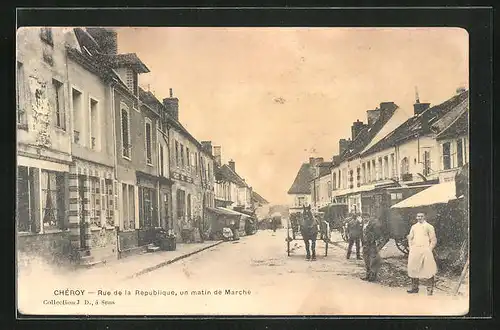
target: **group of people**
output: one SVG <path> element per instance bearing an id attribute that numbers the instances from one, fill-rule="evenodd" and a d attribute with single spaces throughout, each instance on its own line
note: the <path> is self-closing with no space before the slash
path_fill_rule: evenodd
<path id="1" fill-rule="evenodd" d="M 437 242 L 435 231 L 433 226 L 427 222 L 424 213 L 418 213 L 416 217 L 417 222 L 412 226 L 407 237 L 408 241 L 409 251 L 407 268 L 408 274 L 411 280 L 411 288 L 406 291 L 410 294 L 414 294 L 419 292 L 419 288 L 420 280 L 427 280 L 427 294 L 432 296 L 434 287 L 434 277 L 437 272 L 437 266 L 433 252 Z M 377 277 L 382 262 L 379 252 L 380 248 L 377 243 L 377 241 L 381 234 L 376 219 L 370 218 L 365 221 L 361 215 L 352 214 L 350 220 L 346 225 L 346 233 L 348 240 L 348 246 L 346 259 L 350 259 L 354 244 L 356 247 L 356 256 L 359 260 L 363 259 L 365 264 L 366 272 L 366 276 L 362 279 L 371 282 L 376 281 Z M 361 245 L 363 258 L 361 258 Z"/>

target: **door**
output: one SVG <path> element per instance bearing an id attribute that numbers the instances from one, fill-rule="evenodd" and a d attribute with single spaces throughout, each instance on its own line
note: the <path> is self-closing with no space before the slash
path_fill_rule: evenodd
<path id="1" fill-rule="evenodd" d="M 85 236 L 86 231 L 87 233 L 87 225 L 88 225 L 85 220 L 85 216 L 84 214 L 86 210 L 85 207 L 84 191 L 85 177 L 79 174 L 78 179 L 78 196 L 79 214 L 80 220 L 79 218 L 80 230 L 80 248 L 83 249 L 87 249 L 88 247 L 86 243 Z"/>

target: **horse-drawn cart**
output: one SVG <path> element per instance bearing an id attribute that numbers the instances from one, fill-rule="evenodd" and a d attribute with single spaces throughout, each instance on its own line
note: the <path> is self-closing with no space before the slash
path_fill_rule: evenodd
<path id="1" fill-rule="evenodd" d="M 312 255 L 313 259 L 315 258 L 315 245 L 318 233 L 321 239 L 325 244 L 325 256 L 327 256 L 330 239 L 330 224 L 323 220 L 324 214 L 320 212 L 315 214 L 311 212 L 310 207 L 304 207 L 304 212 L 292 213 L 287 221 L 286 227 L 287 231 L 287 236 L 286 240 L 287 248 L 287 255 L 290 256 L 291 252 L 291 242 L 294 240 L 299 239 L 303 240 L 306 245 L 306 249 L 309 258 L 309 244 L 311 240 Z"/>

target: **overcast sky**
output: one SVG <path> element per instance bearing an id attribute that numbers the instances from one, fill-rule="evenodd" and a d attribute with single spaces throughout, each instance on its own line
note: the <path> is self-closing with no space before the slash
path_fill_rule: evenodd
<path id="1" fill-rule="evenodd" d="M 222 162 L 232 159 L 236 162 L 236 170 L 258 192 L 271 203 L 286 203 L 288 191 L 301 164 L 311 156 L 330 158 L 338 152 L 338 139 L 350 137 L 350 127 L 356 119 L 366 122 L 366 110 L 373 109 L 383 101 L 394 101 L 411 116 L 417 85 L 421 102 L 440 103 L 454 95 L 458 86 L 468 87 L 468 35 L 464 30 L 448 28 L 393 29 L 339 28 L 118 28 L 119 52 L 135 52 L 152 72 L 140 76 L 140 85 L 153 91 L 160 100 L 168 95 L 170 87 L 179 99 L 179 117 L 184 126 L 199 140 L 211 140 L 213 144 L 222 146 Z"/>

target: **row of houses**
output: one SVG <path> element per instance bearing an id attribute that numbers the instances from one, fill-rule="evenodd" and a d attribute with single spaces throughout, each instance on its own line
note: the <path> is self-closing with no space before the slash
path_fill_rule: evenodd
<path id="1" fill-rule="evenodd" d="M 151 241 L 150 229 L 161 227 L 181 237 L 180 232 L 187 223 L 200 224 L 209 231 L 206 210 L 217 210 L 220 201 L 228 208 L 238 207 L 251 214 L 256 204 L 268 203 L 235 172 L 234 163 L 221 164 L 220 147 L 213 147 L 211 141 L 199 141 L 179 122 L 179 101 L 170 88 L 170 95 L 161 101 L 152 93 L 139 86 L 139 76 L 150 71 L 135 53 L 119 54 L 116 30 L 104 28 L 22 28 L 17 33 L 16 91 L 17 96 L 17 245 L 21 260 L 31 260 L 37 256 L 54 263 L 91 263 L 119 257 L 140 250 Z"/>
<path id="2" fill-rule="evenodd" d="M 374 109 L 367 111 L 367 123 L 357 120 L 351 127 L 352 137 L 339 140 L 339 154 L 327 160 L 320 157 L 311 157 L 308 162 L 302 164 L 288 193 L 292 212 L 297 212 L 305 205 L 311 205 L 315 211 L 319 211 L 332 204 L 345 204 L 350 212 L 373 214 L 380 212 L 373 197 L 378 190 L 383 189 L 388 192 L 393 205 L 433 185 L 453 181 L 457 172 L 468 162 L 469 146 L 468 129 L 469 91 L 459 87 L 454 96 L 440 104 L 431 107 L 430 103 L 421 103 L 417 94 L 413 109 L 404 109 L 392 102 L 384 102 Z M 428 195 L 429 203 L 437 196 Z M 449 189 L 455 189 L 453 185 L 448 185 Z"/>

